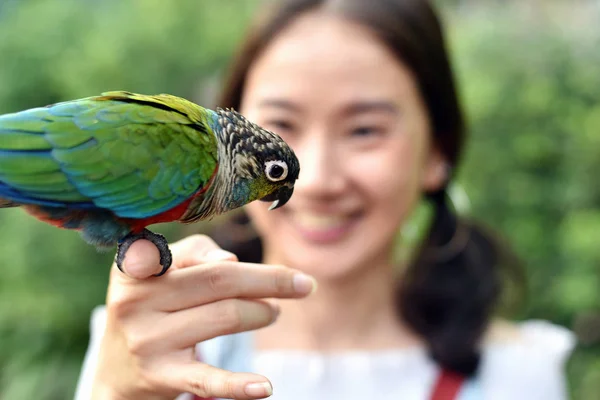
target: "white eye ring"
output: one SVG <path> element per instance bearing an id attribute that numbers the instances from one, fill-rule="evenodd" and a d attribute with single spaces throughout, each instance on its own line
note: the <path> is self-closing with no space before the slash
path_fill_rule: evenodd
<path id="1" fill-rule="evenodd" d="M 265 172 L 266 176 L 270 181 L 275 182 L 280 181 L 286 179 L 288 172 L 288 167 L 286 162 L 278 160 L 268 161 L 265 164 Z M 275 175 L 279 175 L 274 177 L 273 172 L 275 172 Z"/>

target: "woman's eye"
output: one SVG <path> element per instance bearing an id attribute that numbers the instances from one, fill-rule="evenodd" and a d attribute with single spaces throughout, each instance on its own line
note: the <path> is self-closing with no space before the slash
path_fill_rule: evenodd
<path id="1" fill-rule="evenodd" d="M 364 127 L 359 127 L 352 129 L 351 133 L 353 136 L 364 137 L 380 135 L 382 132 L 382 130 L 378 128 L 369 126 L 362 126 Z"/>
<path id="2" fill-rule="evenodd" d="M 276 133 L 285 131 L 289 131 L 293 129 L 293 126 L 291 122 L 283 120 L 271 120 L 266 122 L 265 121 L 264 126 L 268 129 L 275 131 Z"/>

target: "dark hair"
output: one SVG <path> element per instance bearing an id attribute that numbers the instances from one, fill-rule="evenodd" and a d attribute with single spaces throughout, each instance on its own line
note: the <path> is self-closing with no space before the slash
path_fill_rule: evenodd
<path id="1" fill-rule="evenodd" d="M 501 281 L 497 268 L 500 252 L 499 247 L 490 235 L 470 222 L 459 220 L 447 203 L 446 187 L 434 193 L 428 193 L 427 197 L 435 206 L 435 214 L 429 233 L 420 250 L 399 281 L 397 296 L 398 313 L 414 331 L 423 337 L 427 344 L 432 357 L 441 367 L 466 376 L 476 373 L 480 360 L 479 345 L 489 322 L 500 293 Z M 246 76 L 252 64 L 276 34 L 301 13 L 311 10 L 318 9 L 336 13 L 365 25 L 374 31 L 385 45 L 413 72 L 428 111 L 435 143 L 454 171 L 463 147 L 465 127 L 440 22 L 429 2 L 425 0 L 351 0 L 339 1 L 317 0 L 285 0 L 274 7 L 270 2 L 271 12 L 252 29 L 234 62 L 219 105 L 239 109 Z M 247 217 L 241 213 L 232 223 L 214 232 L 213 237 L 222 246 L 236 253 L 242 261 L 261 262 L 261 239 L 243 232 Z M 241 235 L 244 239 L 236 239 L 232 236 Z"/>

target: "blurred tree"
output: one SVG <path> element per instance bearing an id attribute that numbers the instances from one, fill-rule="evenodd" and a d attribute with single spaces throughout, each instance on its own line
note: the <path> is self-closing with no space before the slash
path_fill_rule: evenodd
<path id="1" fill-rule="evenodd" d="M 472 138 L 460 176 L 473 205 L 472 213 L 507 237 L 525 262 L 531 295 L 519 318 L 543 318 L 571 327 L 577 317 L 577 329 L 585 338 L 569 365 L 574 399 L 591 400 L 600 392 L 600 349 L 594 332 L 598 325 L 600 251 L 595 243 L 600 229 L 600 190 L 596 171 L 600 171 L 600 95 L 598 10 L 579 2 L 579 8 L 561 2 L 509 2 L 464 0 L 439 2 L 446 14 L 451 46 L 470 123 Z M 0 2 L 0 114 L 115 89 L 152 93 L 168 92 L 211 105 L 221 73 L 232 56 L 258 1 L 134 0 L 77 1 L 27 0 Z M 19 210 L 3 210 L 0 214 L 0 263 L 4 265 L 0 283 L 0 400 L 34 398 L 48 400 L 71 398 L 87 342 L 90 310 L 104 301 L 108 270 L 113 253 L 100 254 L 80 240 L 76 233 L 58 230 L 34 220 Z M 158 228 L 172 240 L 203 226 L 194 225 L 185 229 L 170 225 Z"/>
<path id="2" fill-rule="evenodd" d="M 180 0 L 175 3 L 160 0 L 106 1 L 76 1 L 27 0 L 2 3 L 0 31 L 0 114 L 117 89 L 149 93 L 171 93 L 206 103 L 215 99 L 203 95 L 203 88 L 211 86 L 233 53 L 256 3 L 242 0 L 223 2 L 212 1 Z M 99 254 L 79 238 L 77 233 L 58 230 L 37 221 L 18 210 L 3 210 L 0 214 L 0 262 L 4 267 L 0 282 L 0 399 L 16 399 L 37 398 L 47 400 L 71 398 L 88 341 L 89 316 L 93 307 L 104 302 L 108 271 L 114 253 Z M 183 234 L 175 225 L 158 228 L 173 241 Z"/>
<path id="3" fill-rule="evenodd" d="M 592 4 L 573 9 L 566 3 L 544 3 L 543 12 L 535 13 L 520 12 L 533 6 L 528 2 L 509 7 L 487 5 L 473 8 L 451 20 L 453 50 L 470 124 L 471 140 L 461 178 L 474 206 L 473 214 L 494 227 L 508 238 L 525 263 L 529 287 L 529 301 L 520 316 L 524 318 L 542 318 L 571 327 L 578 314 L 587 311 L 600 315 L 600 249 L 597 244 L 600 230 L 600 186 L 597 182 L 600 165 L 600 75 L 596 67 L 600 62 L 600 30 L 597 25 L 600 10 Z M 599 365 L 600 342 L 581 345 L 569 364 L 573 399 L 592 399 L 591 393 L 600 393 L 600 370 L 593 367 Z M 589 323 L 583 322 L 579 332 L 593 329 Z"/>

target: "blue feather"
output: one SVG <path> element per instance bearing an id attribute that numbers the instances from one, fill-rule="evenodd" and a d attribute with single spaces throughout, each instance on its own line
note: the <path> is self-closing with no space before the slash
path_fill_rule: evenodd
<path id="1" fill-rule="evenodd" d="M 0 199 L 5 199 L 16 203 L 38 205 L 52 207 L 66 207 L 67 203 L 63 202 L 44 200 L 33 198 L 13 188 L 0 180 Z M 73 209 L 90 210 L 99 208 L 91 202 L 77 202 L 75 203 L 68 203 L 68 207 Z"/>

